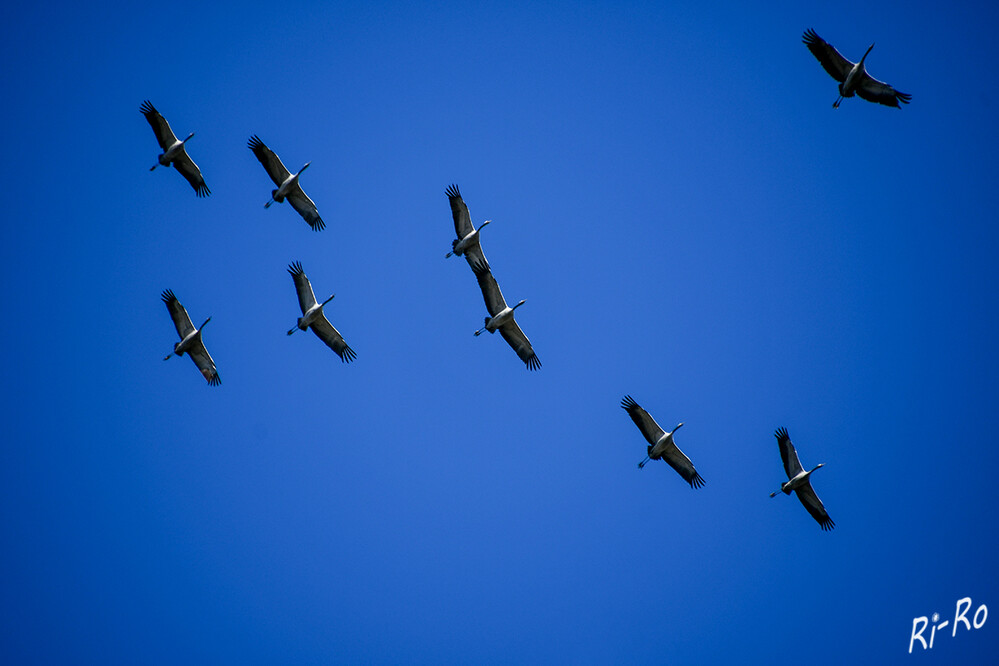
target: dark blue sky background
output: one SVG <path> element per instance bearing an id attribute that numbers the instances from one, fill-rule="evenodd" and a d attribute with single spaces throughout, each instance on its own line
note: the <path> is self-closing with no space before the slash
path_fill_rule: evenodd
<path id="1" fill-rule="evenodd" d="M 913 618 L 939 613 L 952 621 L 958 598 L 999 610 L 995 508 L 999 403 L 997 177 L 999 66 L 994 56 L 996 9 L 987 3 L 494 3 L 191 3 L 15 5 L 0 28 L 4 204 L 0 243 L 6 358 L 0 474 L 0 655 L 5 663 L 770 663 L 985 663 L 999 650 L 997 618 L 974 631 L 941 629 L 931 650 L 908 651 Z M 486 312 L 474 277 L 463 260 L 444 259 L 454 233 L 444 188 L 457 182 L 476 222 L 493 219 L 481 242 L 503 289 L 545 367 L 531 374 L 499 336 L 472 336 Z M 868 71 L 914 97 L 901 111 L 849 98 L 835 111 L 836 85 L 799 40 L 809 26 L 855 61 L 873 41 Z M 637 471 L 646 444 L 618 402 L 629 393 L 664 426 L 685 422 L 676 439 L 707 482 L 693 491 L 662 462 Z M 300 313 L 286 265 L 300 260 L 318 295 L 338 294 L 326 311 L 358 355 L 348 366 L 311 335 L 285 336 Z M 312 160 L 301 180 L 328 225 L 314 234 L 287 204 L 264 209 L 272 185 L 245 142 L 256 133 L 294 170 Z M 794 497 L 767 498 L 784 478 L 773 430 L 787 427 L 806 467 L 825 462 L 812 481 L 837 526 L 825 534 Z M 213 193 L 201 200 L 174 169 L 147 170 L 160 151 L 138 106 L 149 98 L 188 144 Z M 170 287 L 204 330 L 223 385 L 209 388 L 188 359 L 161 360 L 178 338 L 158 294 Z"/>

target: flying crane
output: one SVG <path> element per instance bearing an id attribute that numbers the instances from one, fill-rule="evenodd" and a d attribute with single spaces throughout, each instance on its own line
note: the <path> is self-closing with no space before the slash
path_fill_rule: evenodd
<path id="1" fill-rule="evenodd" d="M 816 470 L 824 466 L 824 463 L 820 463 L 810 470 L 805 472 L 800 462 L 796 450 L 789 437 L 786 429 L 782 427 L 774 432 L 777 439 L 784 468 L 789 480 L 781 484 L 781 489 L 770 494 L 771 498 L 776 496 L 780 491 L 789 496 L 793 489 L 806 509 L 819 524 L 824 531 L 832 530 L 835 524 L 826 511 L 821 501 L 811 487 L 809 477 Z"/>
<path id="2" fill-rule="evenodd" d="M 186 310 L 171 290 L 167 289 L 162 292 L 161 297 L 167 307 L 176 329 L 181 338 L 180 342 L 174 344 L 174 351 L 163 359 L 167 360 L 174 355 L 181 356 L 186 352 L 210 385 L 220 385 L 220 378 L 213 360 L 206 348 L 202 339 L 202 330 L 212 317 L 207 318 L 200 328 L 195 328 Z"/>
<path id="3" fill-rule="evenodd" d="M 642 469 L 649 459 L 654 460 L 664 459 L 692 488 L 698 488 L 703 486 L 705 482 L 689 459 L 676 445 L 674 441 L 674 432 L 685 424 L 680 423 L 671 431 L 667 433 L 646 410 L 641 407 L 629 394 L 622 399 L 621 407 L 625 409 L 648 443 L 647 450 L 647 456 L 642 462 L 638 463 L 638 468 Z"/>
<path id="4" fill-rule="evenodd" d="M 479 233 L 492 220 L 484 220 L 477 230 L 472 223 L 467 205 L 464 202 L 457 186 L 453 183 L 446 190 L 452 213 L 457 238 L 452 241 L 452 251 L 448 253 L 446 257 L 465 255 L 466 260 L 473 269 L 476 262 L 482 263 L 488 270 L 489 265 L 483 254 L 480 244 Z"/>
<path id="5" fill-rule="evenodd" d="M 296 326 L 290 329 L 286 334 L 290 336 L 297 330 L 306 330 L 311 327 L 316 336 L 337 353 L 342 362 L 349 362 L 355 358 L 356 354 L 346 343 L 343 337 L 324 315 L 323 307 L 335 297 L 334 293 L 321 304 L 317 301 L 310 282 L 305 274 L 300 261 L 289 265 L 288 271 L 293 278 L 300 306 L 303 316 L 298 318 Z"/>
<path id="6" fill-rule="evenodd" d="M 193 131 L 183 140 L 178 140 L 167 121 L 153 106 L 149 100 L 145 100 L 140 108 L 153 130 L 160 147 L 164 152 L 158 156 L 158 164 L 154 164 L 149 170 L 153 172 L 159 164 L 167 168 L 172 163 L 176 170 L 181 173 L 194 189 L 198 197 L 206 197 L 210 195 L 210 191 L 203 178 L 199 168 L 186 152 L 185 143 L 195 135 Z"/>
<path id="7" fill-rule="evenodd" d="M 825 69 L 839 84 L 840 95 L 833 104 L 833 108 L 838 108 L 842 100 L 855 94 L 868 101 L 901 109 L 899 102 L 909 104 L 912 95 L 899 92 L 889 85 L 873 78 L 866 71 L 864 63 L 867 56 L 874 47 L 872 42 L 859 62 L 855 64 L 845 58 L 831 45 L 820 37 L 810 27 L 803 35 L 802 41 Z"/>
<path id="8" fill-rule="evenodd" d="M 263 206 L 268 209 L 275 202 L 282 203 L 286 198 L 293 208 L 298 212 L 315 232 L 324 229 L 325 225 L 313 201 L 306 195 L 299 182 L 300 175 L 310 166 L 311 162 L 307 162 L 297 173 L 293 174 L 284 166 L 280 158 L 255 135 L 248 140 L 248 146 L 263 166 L 271 179 L 278 187 L 272 191 L 271 199 Z"/>
<path id="9" fill-rule="evenodd" d="M 476 260 L 472 267 L 483 295 L 489 316 L 485 318 L 485 325 L 474 333 L 475 337 L 486 331 L 493 333 L 498 329 L 502 336 L 516 352 L 521 360 L 525 363 L 528 370 L 538 370 L 541 364 L 533 349 L 529 340 L 514 318 L 514 310 L 526 302 L 522 300 L 512 307 L 508 306 L 496 281 L 484 260 Z"/>

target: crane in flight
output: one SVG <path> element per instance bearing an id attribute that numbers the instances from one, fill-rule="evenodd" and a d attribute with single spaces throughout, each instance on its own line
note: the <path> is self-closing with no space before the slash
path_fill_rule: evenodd
<path id="1" fill-rule="evenodd" d="M 464 202 L 457 186 L 453 183 L 445 190 L 448 196 L 457 237 L 452 243 L 452 250 L 445 257 L 458 256 L 465 256 L 466 260 L 474 269 L 474 263 L 481 263 L 488 269 L 489 265 L 480 246 L 479 232 L 492 220 L 484 220 L 477 230 L 472 223 L 468 208 Z"/>
<path id="2" fill-rule="evenodd" d="M 356 354 L 345 341 L 343 337 L 324 315 L 323 307 L 335 297 L 334 293 L 320 305 L 315 296 L 311 284 L 304 272 L 300 261 L 289 265 L 288 272 L 292 276 L 303 316 L 298 318 L 296 326 L 290 329 L 286 334 L 290 336 L 297 330 L 306 330 L 310 327 L 317 337 L 333 350 L 340 357 L 342 362 L 349 362 L 355 358 Z"/>
<path id="3" fill-rule="evenodd" d="M 775 431 L 784 468 L 789 480 L 781 484 L 780 490 L 770 493 L 771 499 L 781 492 L 788 495 L 794 490 L 799 500 L 824 531 L 832 530 L 835 524 L 826 511 L 823 504 L 814 491 L 810 483 L 809 477 L 816 470 L 824 466 L 824 463 L 820 463 L 810 470 L 805 472 L 800 462 L 796 450 L 789 437 L 786 429 L 782 427 Z"/>
<path id="4" fill-rule="evenodd" d="M 153 165 L 149 171 L 155 170 L 158 165 L 169 167 L 172 163 L 177 171 L 181 173 L 194 189 L 198 197 L 206 197 L 210 195 L 210 191 L 206 184 L 199 168 L 186 151 L 184 144 L 194 136 L 193 131 L 183 140 L 178 140 L 167 121 L 153 106 L 149 100 L 145 100 L 140 108 L 153 130 L 159 145 L 164 152 L 158 156 L 158 163 Z"/>
<path id="5" fill-rule="evenodd" d="M 161 297 L 166 305 L 177 331 L 181 338 L 181 342 L 175 343 L 173 352 L 163 359 L 167 360 L 174 355 L 181 356 L 186 352 L 210 385 L 220 385 L 220 378 L 213 360 L 206 348 L 202 339 L 202 330 L 212 317 L 207 318 L 200 328 L 195 328 L 186 310 L 171 290 L 167 289 L 162 292 Z"/>
<path id="6" fill-rule="evenodd" d="M 622 399 L 621 407 L 625 409 L 648 443 L 647 450 L 647 457 L 637 465 L 642 469 L 649 459 L 656 460 L 664 459 L 692 488 L 698 488 L 704 486 L 704 481 L 690 460 L 676 445 L 674 441 L 674 432 L 685 424 L 680 423 L 671 431 L 667 433 L 646 410 L 641 407 L 629 394 Z"/>
<path id="7" fill-rule="evenodd" d="M 528 338 L 514 319 L 514 310 L 526 302 L 522 300 L 512 307 L 508 306 L 496 281 L 487 265 L 482 261 L 476 260 L 472 267 L 483 295 L 489 316 L 485 317 L 485 325 L 474 333 L 475 337 L 486 331 L 493 333 L 498 329 L 502 336 L 515 351 L 529 370 L 538 370 L 541 364 Z"/>
<path id="8" fill-rule="evenodd" d="M 282 203 L 286 198 L 293 208 L 298 212 L 315 232 L 324 229 L 325 225 L 314 202 L 306 195 L 299 182 L 300 175 L 310 166 L 311 162 L 307 162 L 297 173 L 293 174 L 285 167 L 280 158 L 255 135 L 248 140 L 248 146 L 263 166 L 265 170 L 277 188 L 272 190 L 271 198 L 263 207 L 268 208 L 275 202 Z"/>
<path id="9" fill-rule="evenodd" d="M 912 95 L 898 91 L 889 84 L 876 80 L 867 73 L 864 61 L 874 46 L 873 42 L 858 63 L 853 63 L 845 58 L 831 45 L 816 34 L 813 29 L 807 29 L 803 35 L 802 41 L 825 69 L 839 84 L 840 95 L 832 106 L 837 109 L 844 98 L 856 95 L 865 100 L 901 109 L 899 102 L 909 104 Z"/>

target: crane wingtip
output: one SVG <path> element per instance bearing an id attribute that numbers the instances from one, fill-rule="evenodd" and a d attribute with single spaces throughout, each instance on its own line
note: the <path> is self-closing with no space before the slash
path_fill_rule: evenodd
<path id="1" fill-rule="evenodd" d="M 621 402 L 621 407 L 627 411 L 629 411 L 634 408 L 638 407 L 638 403 L 629 395 L 626 395 Z"/>
<path id="2" fill-rule="evenodd" d="M 352 348 L 346 345 L 343 351 L 340 355 L 342 363 L 348 363 L 356 359 L 356 354 Z"/>

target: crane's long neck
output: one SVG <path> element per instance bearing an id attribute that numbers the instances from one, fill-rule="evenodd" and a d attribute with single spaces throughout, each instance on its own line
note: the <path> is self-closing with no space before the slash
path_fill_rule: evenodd
<path id="1" fill-rule="evenodd" d="M 335 297 L 335 294 L 333 294 L 321 304 L 320 307 L 323 307 Z"/>
<path id="2" fill-rule="evenodd" d="M 211 317 L 208 317 L 201 326 L 200 328 L 199 326 L 199 333 L 205 326 L 206 325 L 211 321 Z"/>
<path id="3" fill-rule="evenodd" d="M 860 71 L 864 71 L 864 62 L 867 56 L 873 48 L 875 44 L 873 42 L 868 48 L 864 55 L 861 59 L 859 63 L 858 63 Z"/>

